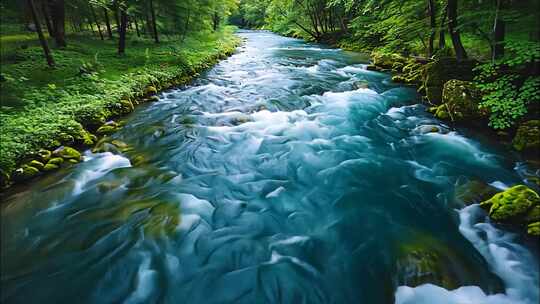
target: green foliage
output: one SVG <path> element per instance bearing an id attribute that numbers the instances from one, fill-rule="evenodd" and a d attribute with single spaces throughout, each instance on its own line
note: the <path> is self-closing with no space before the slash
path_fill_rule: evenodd
<path id="1" fill-rule="evenodd" d="M 527 109 L 530 104 L 539 102 L 540 98 L 540 77 L 530 70 L 540 59 L 540 47 L 537 43 L 510 41 L 506 43 L 507 54 L 504 57 L 496 61 L 479 65 L 475 70 L 479 74 L 475 77 L 475 81 L 478 87 L 483 93 L 483 97 L 480 106 L 490 111 L 490 126 L 496 129 L 504 129 L 512 126 L 527 113 Z"/>
<path id="2" fill-rule="evenodd" d="M 127 49 L 125 56 L 119 57 L 116 53 L 115 41 L 100 41 L 84 36 L 69 36 L 70 42 L 67 48 L 55 50 L 57 68 L 50 70 L 39 56 L 40 50 L 38 45 L 16 50 L 21 61 L 2 65 L 2 74 L 7 80 L 0 83 L 2 90 L 2 106 L 0 110 L 0 119 L 2 123 L 2 140 L 0 144 L 0 169 L 9 172 L 30 152 L 45 148 L 54 148 L 66 142 L 81 143 L 86 135 L 82 125 L 96 127 L 115 114 L 118 101 L 123 98 L 131 99 L 138 97 L 148 84 L 156 84 L 166 83 L 174 79 L 191 75 L 196 71 L 207 67 L 224 53 L 232 51 L 238 41 L 233 35 L 234 27 L 225 27 L 221 31 L 213 33 L 204 32 L 188 35 L 182 44 L 177 39 L 163 40 L 158 46 L 151 40 L 145 39 L 139 44 Z M 14 101 L 10 106 L 5 106 L 4 97 L 9 95 Z M 82 67 L 88 69 L 91 73 L 78 74 Z"/>

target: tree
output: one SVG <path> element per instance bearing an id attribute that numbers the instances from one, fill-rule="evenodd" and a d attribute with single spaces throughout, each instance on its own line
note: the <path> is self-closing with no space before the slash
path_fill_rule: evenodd
<path id="1" fill-rule="evenodd" d="M 149 5 L 150 9 L 152 26 L 153 34 L 154 39 L 155 43 L 159 43 L 158 31 L 157 30 L 156 19 L 155 12 L 153 4 L 153 0 L 149 0 Z"/>
<path id="2" fill-rule="evenodd" d="M 55 31 L 54 36 L 55 42 L 58 47 L 63 47 L 67 46 L 65 38 L 65 7 L 64 0 L 48 0 L 51 13 L 52 20 L 54 31 Z"/>
<path id="3" fill-rule="evenodd" d="M 126 37 L 127 27 L 127 23 L 128 19 L 126 9 L 127 11 L 127 6 L 123 3 L 118 7 L 120 12 L 119 21 L 120 22 L 119 27 L 119 33 L 118 54 L 120 55 L 124 55 L 125 53 Z"/>
<path id="4" fill-rule="evenodd" d="M 38 18 L 35 6 L 33 0 L 27 0 L 27 3 L 30 9 L 33 21 L 35 25 L 36 31 L 46 59 L 47 63 L 50 67 L 54 67 L 55 63 L 48 45 L 47 41 L 44 36 L 42 30 L 41 25 Z"/>
<path id="5" fill-rule="evenodd" d="M 108 10 L 104 5 L 103 9 L 103 13 L 105 21 L 108 34 L 109 39 L 113 39 L 112 31 L 111 28 L 110 21 L 108 13 Z"/>
<path id="6" fill-rule="evenodd" d="M 458 0 L 448 0 L 447 5 L 448 28 L 451 38 L 456 57 L 459 61 L 467 58 L 467 54 L 462 44 L 458 27 L 458 21 L 457 23 L 458 15 Z"/>

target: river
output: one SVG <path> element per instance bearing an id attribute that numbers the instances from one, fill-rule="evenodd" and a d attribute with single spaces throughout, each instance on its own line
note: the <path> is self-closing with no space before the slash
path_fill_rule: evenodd
<path id="1" fill-rule="evenodd" d="M 113 135 L 117 145 L 107 144 L 109 152 L 98 153 L 86 152 L 84 162 L 45 177 L 21 191 L 10 194 L 2 205 L 1 264 L 2 303 L 393 303 L 538 303 L 539 274 L 536 250 L 516 234 L 490 224 L 477 204 L 468 206 L 455 200 L 456 187 L 471 181 L 482 181 L 501 189 L 522 182 L 527 167 L 498 144 L 452 129 L 426 112 L 413 88 L 393 84 L 388 74 L 365 70 L 368 57 L 261 31 L 239 31 L 245 42 L 236 54 L 223 61 L 189 85 L 160 93 L 160 101 L 138 107 L 119 132 Z M 439 262 L 436 266 L 453 279 L 448 289 L 433 283 L 409 287 L 416 274 L 402 269 L 425 253 L 435 255 Z"/>

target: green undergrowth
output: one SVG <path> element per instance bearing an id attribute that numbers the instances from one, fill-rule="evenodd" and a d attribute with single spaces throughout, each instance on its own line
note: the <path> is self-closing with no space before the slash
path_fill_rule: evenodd
<path id="1" fill-rule="evenodd" d="M 161 89 L 185 82 L 202 70 L 209 67 L 220 59 L 233 52 L 239 40 L 234 34 L 235 27 L 225 27 L 214 33 L 199 33 L 186 37 L 183 41 L 178 37 L 162 37 L 161 44 L 155 44 L 152 40 L 134 37 L 127 41 L 126 55 L 118 56 L 116 52 L 116 41 L 102 41 L 97 38 L 73 34 L 68 37 L 68 46 L 63 49 L 53 49 L 53 55 L 57 66 L 52 69 L 47 66 L 37 41 L 30 39 L 24 34 L 2 35 L 2 46 L 1 50 L 2 70 L 0 118 L 2 122 L 0 149 L 0 170 L 9 175 L 21 161 L 41 149 L 52 149 L 61 145 L 82 144 L 88 136 L 87 130 L 92 132 L 109 118 L 125 114 L 120 100 L 135 100 L 143 96 L 145 89 L 149 84 Z M 24 41 L 14 37 L 14 35 L 27 37 Z"/>

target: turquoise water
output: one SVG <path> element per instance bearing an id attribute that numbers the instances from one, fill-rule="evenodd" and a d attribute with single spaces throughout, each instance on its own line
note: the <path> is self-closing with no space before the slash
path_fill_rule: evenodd
<path id="1" fill-rule="evenodd" d="M 468 207 L 453 198 L 456 186 L 475 179 L 502 188 L 522 182 L 527 168 L 501 147 L 468 137 L 434 119 L 419 102 L 415 90 L 390 83 L 389 75 L 365 70 L 368 57 L 259 31 L 245 31 L 238 33 L 247 40 L 237 53 L 200 77 L 191 85 L 162 93 L 158 102 L 140 107 L 128 119 L 124 128 L 112 137 L 130 146 L 122 152 L 108 144 L 109 153 L 85 153 L 85 162 L 35 182 L 30 188 L 8 196 L 2 207 L 2 303 L 480 303 L 538 303 L 538 258 L 517 236 L 486 223 L 485 215 L 476 204 Z M 408 247 L 436 253 L 450 266 L 455 287 L 446 289 L 433 283 L 409 288 L 415 274 L 404 270 L 403 253 Z M 425 133 L 436 125 L 440 132 Z"/>

